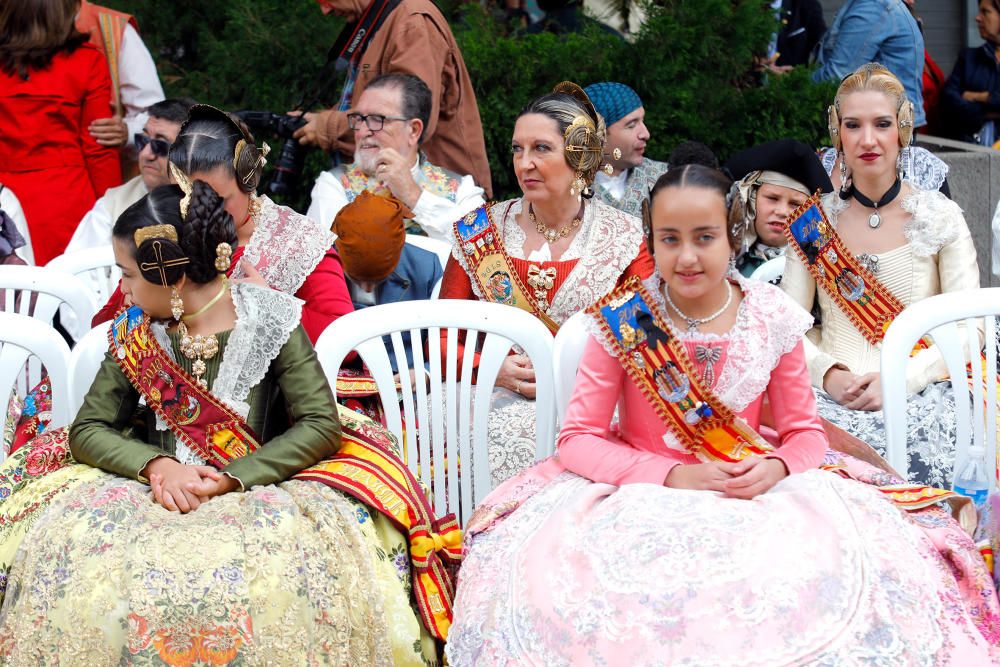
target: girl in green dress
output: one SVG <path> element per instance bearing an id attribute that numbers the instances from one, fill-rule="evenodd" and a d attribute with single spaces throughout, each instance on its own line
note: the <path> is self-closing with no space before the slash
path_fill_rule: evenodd
<path id="1" fill-rule="evenodd" d="M 237 234 L 221 198 L 206 183 L 157 188 L 122 214 L 114 229 L 114 250 L 125 294 L 133 305 L 113 320 L 108 353 L 72 427 L 44 433 L 0 465 L 0 661 L 4 664 L 139 664 L 198 665 L 257 664 L 421 665 L 435 662 L 435 645 L 411 599 L 411 560 L 407 542 L 388 515 L 363 502 L 365 486 L 345 493 L 352 468 L 345 451 L 380 462 L 398 476 L 391 438 L 371 422 L 337 407 L 301 321 L 302 302 L 287 294 L 246 282 L 232 284 L 224 277 Z M 427 507 L 416 488 L 410 503 Z"/>

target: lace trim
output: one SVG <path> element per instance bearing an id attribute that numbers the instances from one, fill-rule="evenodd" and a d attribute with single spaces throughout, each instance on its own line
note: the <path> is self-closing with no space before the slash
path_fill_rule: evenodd
<path id="1" fill-rule="evenodd" d="M 740 413 L 766 390 L 771 378 L 771 374 L 783 355 L 791 351 L 813 325 L 813 318 L 779 288 L 769 284 L 734 276 L 745 297 L 738 309 L 736 322 L 728 334 L 682 333 L 681 337 L 689 341 L 730 342 L 723 368 L 719 372 L 715 392 L 719 399 L 735 412 Z M 661 278 L 658 271 L 643 282 L 662 318 L 667 318 L 666 305 L 660 291 Z M 594 316 L 587 316 L 585 327 L 610 355 L 616 356 Z"/>
<path id="2" fill-rule="evenodd" d="M 330 231 L 311 219 L 285 207 L 277 205 L 265 196 L 260 196 L 261 211 L 254 232 L 244 252 L 244 257 L 253 264 L 272 288 L 288 294 L 295 294 L 332 246 L 335 238 Z M 234 279 L 245 277 L 240 263 L 231 274 Z"/>
<path id="3" fill-rule="evenodd" d="M 900 205 L 911 216 L 904 226 L 904 235 L 914 254 L 918 256 L 929 257 L 939 252 L 941 248 L 957 239 L 960 231 L 966 225 L 961 208 L 954 202 L 936 190 L 922 190 L 914 188 L 911 193 L 902 198 Z M 848 208 L 851 203 L 847 200 L 842 200 L 837 193 L 828 193 L 822 197 L 821 204 L 831 224 L 836 228 L 839 223 L 839 214 Z"/>
<path id="4" fill-rule="evenodd" d="M 242 416 L 247 417 L 249 406 L 245 401 L 251 389 L 259 383 L 301 319 L 302 301 L 285 293 L 251 284 L 244 283 L 233 285 L 232 294 L 237 316 L 236 324 L 227 344 L 222 362 L 212 388 L 213 394 Z"/>
<path id="5" fill-rule="evenodd" d="M 922 190 L 938 190 L 942 187 L 949 171 L 949 166 L 942 160 L 926 149 L 921 147 L 911 147 L 909 151 L 911 157 L 904 156 L 905 180 L 913 183 Z M 828 175 L 832 174 L 837 155 L 835 148 L 827 148 L 821 152 L 820 157 L 822 164 Z"/>
<path id="6" fill-rule="evenodd" d="M 574 314 L 583 310 L 610 291 L 640 251 L 643 238 L 640 220 L 604 204 L 592 200 L 586 207 L 580 230 L 559 261 L 579 260 L 552 298 L 548 314 L 552 319 L 561 324 Z M 523 259 L 526 234 L 515 221 L 515 217 L 522 209 L 522 200 L 516 199 L 494 205 L 491 209 L 491 219 L 503 236 L 505 247 L 512 257 Z M 460 245 L 456 241 L 452 251 L 453 256 L 471 277 L 471 271 Z M 471 288 L 478 299 L 484 298 L 474 279 Z M 497 219 L 494 213 L 502 214 L 502 219 Z"/>
<path id="7" fill-rule="evenodd" d="M 960 229 L 965 227 L 963 212 L 957 204 L 936 190 L 918 191 L 900 201 L 901 205 L 912 217 L 904 228 L 904 235 L 917 256 L 928 257 L 938 253 L 944 246 L 958 239 Z"/>

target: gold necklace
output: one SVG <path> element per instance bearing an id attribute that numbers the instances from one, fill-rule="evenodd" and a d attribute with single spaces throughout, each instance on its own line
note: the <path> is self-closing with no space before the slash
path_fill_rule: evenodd
<path id="1" fill-rule="evenodd" d="M 528 215 L 530 220 L 535 226 L 537 232 L 550 243 L 555 242 L 560 237 L 564 238 L 568 236 L 570 232 L 578 227 L 582 224 L 582 215 L 575 218 L 567 225 L 559 229 L 553 229 L 546 226 L 537 220 L 534 214 L 531 204 L 528 205 Z"/>
<path id="2" fill-rule="evenodd" d="M 219 350 L 218 340 L 215 334 L 204 335 L 198 334 L 191 336 L 184 321 L 192 319 L 204 313 L 217 303 L 225 293 L 228 287 L 228 280 L 223 276 L 223 285 L 218 294 L 214 297 L 204 306 L 194 313 L 182 316 L 181 320 L 178 325 L 178 332 L 180 336 L 180 350 L 185 357 L 194 361 L 192 368 L 192 373 L 199 386 L 204 389 L 208 388 L 207 381 L 202 377 L 208 368 L 205 361 L 216 356 Z"/>

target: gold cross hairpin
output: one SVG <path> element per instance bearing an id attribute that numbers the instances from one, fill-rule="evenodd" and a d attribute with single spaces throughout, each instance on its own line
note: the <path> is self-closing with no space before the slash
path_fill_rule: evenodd
<path id="1" fill-rule="evenodd" d="M 168 285 L 167 279 L 165 273 L 167 269 L 185 265 L 189 263 L 189 259 L 185 257 L 174 259 L 164 259 L 162 251 L 162 241 L 158 239 L 152 241 L 153 252 L 156 260 L 155 262 L 143 262 L 138 266 L 143 273 L 156 269 L 160 276 L 160 284 L 164 286 Z"/>

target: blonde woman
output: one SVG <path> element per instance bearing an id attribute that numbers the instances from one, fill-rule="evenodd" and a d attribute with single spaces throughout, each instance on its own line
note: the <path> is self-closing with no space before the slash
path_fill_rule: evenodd
<path id="1" fill-rule="evenodd" d="M 839 190 L 821 198 L 822 209 L 849 256 L 838 258 L 841 267 L 854 266 L 853 271 L 841 270 L 835 289 L 818 288 L 815 271 L 822 271 L 801 252 L 790 252 L 781 287 L 808 311 L 818 302 L 819 321 L 807 334 L 806 356 L 821 415 L 884 453 L 884 432 L 881 408 L 880 339 L 883 332 L 866 332 L 850 314 L 853 309 L 869 307 L 866 299 L 860 298 L 865 283 L 879 283 L 904 306 L 939 293 L 980 287 L 977 256 L 967 224 L 958 206 L 937 191 L 923 190 L 902 175 L 913 133 L 913 108 L 899 80 L 883 66 L 869 62 L 844 79 L 829 110 L 830 137 L 839 154 Z M 932 347 L 916 352 L 907 368 L 907 390 L 912 394 L 908 406 L 908 453 L 910 479 L 937 486 L 950 485 L 955 433 L 954 406 L 946 386 L 947 371 L 940 353 Z"/>

